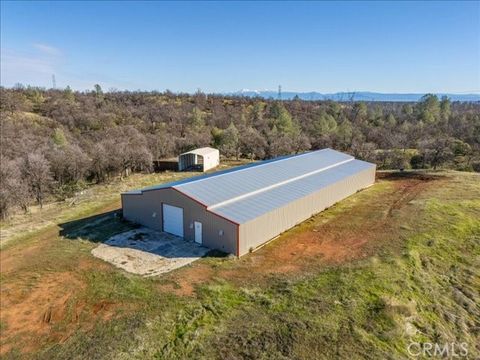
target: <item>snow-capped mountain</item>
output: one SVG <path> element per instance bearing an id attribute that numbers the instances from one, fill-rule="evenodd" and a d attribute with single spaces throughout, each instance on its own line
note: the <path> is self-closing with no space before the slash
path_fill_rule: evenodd
<path id="1" fill-rule="evenodd" d="M 361 91 L 357 92 L 344 92 L 330 93 L 308 92 L 300 92 L 282 91 L 281 96 L 282 100 L 291 100 L 297 96 L 303 100 L 324 100 L 347 101 L 357 101 L 410 102 L 415 102 L 420 100 L 425 94 L 415 93 L 382 93 Z M 234 92 L 226 92 L 222 95 L 230 95 L 252 97 L 260 97 L 268 99 L 270 98 L 277 99 L 279 94 L 278 91 L 272 90 L 261 90 L 244 89 Z M 466 94 L 434 93 L 440 98 L 446 95 L 451 101 L 476 102 L 480 101 L 480 94 L 471 93 Z"/>

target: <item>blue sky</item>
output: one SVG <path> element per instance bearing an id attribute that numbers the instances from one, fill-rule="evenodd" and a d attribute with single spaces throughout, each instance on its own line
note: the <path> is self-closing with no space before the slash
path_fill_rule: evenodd
<path id="1" fill-rule="evenodd" d="M 1 2 L 1 85 L 8 86 L 19 83 L 50 87 L 53 72 L 59 88 L 68 85 L 76 89 L 91 89 L 96 82 L 104 88 L 184 91 L 191 92 L 199 88 L 207 92 L 234 91 L 242 89 L 275 89 L 280 83 L 285 91 L 306 91 L 446 92 L 459 93 L 480 92 L 480 2 L 474 2 L 241 2 L 39 2 Z"/>

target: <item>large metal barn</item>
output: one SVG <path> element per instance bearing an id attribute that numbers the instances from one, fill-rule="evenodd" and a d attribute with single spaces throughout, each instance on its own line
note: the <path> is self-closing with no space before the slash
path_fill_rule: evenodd
<path id="1" fill-rule="evenodd" d="M 164 231 L 204 245 L 204 246 L 241 256 L 251 251 L 290 228 L 339 201 L 374 183 L 376 166 L 370 163 L 358 160 L 351 156 L 331 149 L 325 149 L 284 157 L 243 166 L 211 174 L 128 192 L 122 194 L 123 215 L 126 219 L 160 231 Z"/>

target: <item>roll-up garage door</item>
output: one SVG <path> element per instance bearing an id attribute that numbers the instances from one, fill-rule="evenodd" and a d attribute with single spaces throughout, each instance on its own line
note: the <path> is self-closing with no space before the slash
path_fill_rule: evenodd
<path id="1" fill-rule="evenodd" d="M 167 204 L 163 204 L 163 231 L 182 237 L 184 236 L 183 229 L 183 209 L 179 207 L 172 206 Z"/>

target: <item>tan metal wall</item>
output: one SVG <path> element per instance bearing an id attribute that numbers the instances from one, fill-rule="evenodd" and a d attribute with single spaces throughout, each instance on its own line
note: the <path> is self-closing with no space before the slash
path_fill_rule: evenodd
<path id="1" fill-rule="evenodd" d="M 239 234 L 240 238 L 239 245 L 239 254 L 240 256 L 245 254 L 292 227 L 304 221 L 317 213 L 362 189 L 371 185 L 375 182 L 375 167 L 351 176 L 320 190 L 315 193 L 300 199 L 285 206 L 274 210 L 250 221 L 240 225 Z"/>
<path id="2" fill-rule="evenodd" d="M 148 191 L 141 194 L 122 194 L 122 201 L 123 215 L 126 219 L 159 231 L 163 231 L 162 216 L 162 203 L 164 203 L 183 208 L 184 220 L 184 238 L 190 241 L 194 241 L 194 233 L 193 222 L 198 221 L 202 223 L 203 241 L 203 245 L 210 248 L 219 250 L 229 253 L 237 254 L 237 225 L 221 217 L 209 212 L 200 204 L 177 191 L 170 188 Z M 223 230 L 223 235 L 218 234 L 220 230 Z"/>

